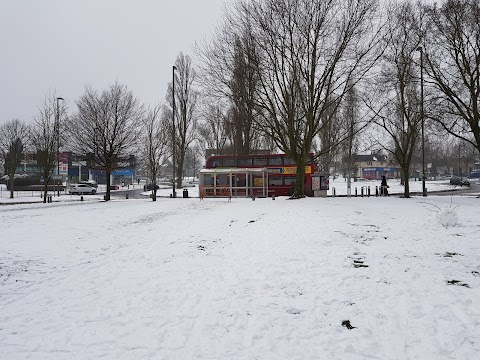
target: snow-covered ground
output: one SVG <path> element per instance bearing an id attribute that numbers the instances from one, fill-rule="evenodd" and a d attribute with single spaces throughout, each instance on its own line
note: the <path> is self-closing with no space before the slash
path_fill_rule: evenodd
<path id="1" fill-rule="evenodd" d="M 0 207 L 0 359 L 348 359 L 477 359 L 480 353 L 480 252 L 479 198 L 464 196 L 401 199 L 397 197 L 276 199 L 182 199 L 92 201 L 45 204 L 19 204 Z"/>

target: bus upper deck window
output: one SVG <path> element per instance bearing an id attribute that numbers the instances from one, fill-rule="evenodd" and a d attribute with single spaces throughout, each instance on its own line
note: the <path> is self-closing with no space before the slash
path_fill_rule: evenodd
<path id="1" fill-rule="evenodd" d="M 239 158 L 238 161 L 238 165 L 239 167 L 246 166 L 244 167 L 252 166 L 252 159 L 250 158 Z"/>
<path id="2" fill-rule="evenodd" d="M 212 168 L 221 167 L 222 165 L 222 160 L 220 159 L 213 159 L 211 162 L 211 166 Z"/>
<path id="3" fill-rule="evenodd" d="M 268 160 L 268 165 L 282 165 L 282 157 L 278 156 L 274 157 L 270 157 Z"/>
<path id="4" fill-rule="evenodd" d="M 227 167 L 236 167 L 237 165 L 237 159 L 235 158 L 225 158 L 223 161 L 224 166 Z"/>
<path id="5" fill-rule="evenodd" d="M 258 157 L 253 159 L 253 165 L 256 166 L 267 166 L 268 162 L 266 157 Z"/>

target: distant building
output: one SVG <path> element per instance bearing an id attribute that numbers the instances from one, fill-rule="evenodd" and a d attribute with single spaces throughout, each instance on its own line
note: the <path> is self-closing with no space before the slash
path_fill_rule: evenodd
<path id="1" fill-rule="evenodd" d="M 380 179 L 383 174 L 388 178 L 396 178 L 400 177 L 400 168 L 392 166 L 392 165 L 387 156 L 382 154 L 371 154 L 367 155 L 355 155 L 355 161 L 357 169 L 357 177 L 360 177 L 368 179 Z"/>
<path id="2" fill-rule="evenodd" d="M 59 162 L 58 166 L 59 174 L 63 176 L 64 180 L 71 182 L 76 182 L 90 180 L 94 180 L 100 184 L 106 184 L 106 173 L 97 167 L 95 167 L 91 157 L 87 156 L 80 156 L 70 152 L 62 152 L 58 154 Z M 117 165 L 117 169 L 112 172 L 111 180 L 111 184 L 131 184 L 136 181 L 136 167 L 135 156 L 131 155 L 128 157 L 120 160 Z M 40 174 L 40 172 L 37 166 L 36 158 L 35 154 L 25 154 L 24 159 L 21 164 L 17 169 L 17 174 L 25 174 L 33 177 Z M 57 166 L 55 166 L 54 173 L 57 174 Z"/>

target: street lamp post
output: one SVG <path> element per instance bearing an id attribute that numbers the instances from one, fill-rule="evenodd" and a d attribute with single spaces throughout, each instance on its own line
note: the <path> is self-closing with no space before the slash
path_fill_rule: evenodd
<path id="1" fill-rule="evenodd" d="M 59 158 L 59 148 L 60 124 L 59 100 L 65 100 L 61 97 L 57 97 L 56 100 L 56 106 L 57 104 L 56 113 L 56 130 L 57 160 L 57 179 L 55 180 L 58 180 L 58 176 L 60 175 Z M 61 195 L 60 194 L 60 188 L 57 184 L 57 196 Z M 53 182 L 56 183 L 56 181 Z"/>
<path id="2" fill-rule="evenodd" d="M 422 180 L 422 191 L 423 197 L 427 197 L 426 181 L 425 158 L 425 150 L 424 127 L 424 93 L 423 64 L 423 48 L 419 46 L 416 50 L 420 52 L 420 70 L 421 80 L 420 78 L 421 86 L 421 101 L 420 106 L 421 124 L 422 158 L 422 173 L 423 171 Z"/>
<path id="3" fill-rule="evenodd" d="M 175 128 L 175 72 L 176 68 L 177 67 L 173 66 L 172 71 L 172 92 L 173 102 L 172 123 L 172 155 L 173 177 L 172 181 L 173 187 L 172 199 L 176 197 L 175 180 L 175 148 L 176 143 L 175 138 L 176 133 Z"/>

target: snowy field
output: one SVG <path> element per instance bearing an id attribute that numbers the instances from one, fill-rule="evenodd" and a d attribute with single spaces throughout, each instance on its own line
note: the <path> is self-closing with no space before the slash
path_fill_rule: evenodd
<path id="1" fill-rule="evenodd" d="M 0 359 L 234 359 L 478 359 L 480 352 L 480 199 L 466 196 L 401 199 L 397 197 L 272 199 L 189 199 L 129 200 L 70 202 L 47 204 L 19 204 L 0 207 Z"/>

